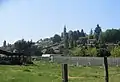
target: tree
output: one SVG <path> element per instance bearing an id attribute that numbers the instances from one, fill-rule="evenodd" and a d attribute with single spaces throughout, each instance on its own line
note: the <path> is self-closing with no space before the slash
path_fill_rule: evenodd
<path id="1" fill-rule="evenodd" d="M 99 43 L 102 43 L 100 44 L 105 43 L 102 31 L 99 36 Z"/>
<path id="2" fill-rule="evenodd" d="M 81 37 L 85 37 L 85 34 L 82 28 L 81 30 Z"/>
<path id="3" fill-rule="evenodd" d="M 42 56 L 43 53 L 41 52 L 42 48 L 35 45 L 32 45 L 30 49 L 29 47 L 29 52 L 30 50 L 29 54 L 32 55 L 38 56 Z"/>
<path id="4" fill-rule="evenodd" d="M 39 56 L 37 55 L 41 56 L 42 54 L 41 49 L 42 48 L 35 45 L 34 46 L 35 43 L 31 41 L 33 40 L 29 41 L 26 41 L 23 39 L 21 40 L 19 40 L 14 43 L 14 50 L 18 51 L 18 53 L 23 53 L 27 55 L 31 55 L 29 56 L 34 55 L 36 55 Z"/>
<path id="5" fill-rule="evenodd" d="M 90 35 L 93 35 L 93 30 L 91 28 Z"/>
<path id="6" fill-rule="evenodd" d="M 82 35 L 81 34 L 79 30 L 77 30 L 77 34 L 78 38 Z"/>
<path id="7" fill-rule="evenodd" d="M 73 31 L 70 30 L 68 33 L 69 44 L 70 48 L 73 48 L 74 47 L 73 42 L 74 36 L 73 35 Z"/>
<path id="8" fill-rule="evenodd" d="M 69 46 L 68 39 L 68 33 L 66 31 L 66 26 L 64 26 L 64 46 L 66 50 Z"/>
<path id="9" fill-rule="evenodd" d="M 94 37 L 92 28 L 89 35 L 89 39 L 93 39 Z"/>
<path id="10" fill-rule="evenodd" d="M 64 38 L 64 32 L 61 33 L 61 38 Z"/>
<path id="11" fill-rule="evenodd" d="M 77 31 L 74 31 L 73 34 L 74 40 L 77 41 L 79 37 Z"/>
<path id="12" fill-rule="evenodd" d="M 97 26 L 98 27 L 96 27 L 94 32 L 96 40 L 98 41 L 99 39 L 100 34 L 102 31 L 100 26 L 99 25 L 98 23 Z"/>
<path id="13" fill-rule="evenodd" d="M 3 47 L 6 47 L 6 40 L 4 40 L 3 45 Z"/>
<path id="14" fill-rule="evenodd" d="M 119 37 L 120 33 L 120 29 L 109 29 L 105 31 L 103 37 L 103 39 L 107 42 L 114 43 L 118 43 L 119 40 L 120 42 L 120 35 Z"/>
<path id="15" fill-rule="evenodd" d="M 60 50 L 60 54 L 63 54 L 64 52 L 64 47 L 65 46 L 61 45 L 57 48 Z"/>
<path id="16" fill-rule="evenodd" d="M 61 41 L 61 37 L 57 34 L 56 33 L 52 39 L 53 43 L 59 43 Z"/>
<path id="17" fill-rule="evenodd" d="M 85 37 L 80 37 L 78 41 L 79 43 L 85 45 L 87 43 L 87 39 L 89 38 Z"/>
<path id="18" fill-rule="evenodd" d="M 73 43 L 75 48 L 77 45 L 76 41 L 80 38 L 79 37 L 77 31 L 74 31 L 73 34 Z"/>
<path id="19" fill-rule="evenodd" d="M 14 49 L 15 49 L 20 53 L 24 53 L 30 55 L 31 50 L 32 46 L 34 43 L 32 41 L 28 41 L 28 42 L 23 39 L 21 40 L 19 40 L 14 43 Z"/>

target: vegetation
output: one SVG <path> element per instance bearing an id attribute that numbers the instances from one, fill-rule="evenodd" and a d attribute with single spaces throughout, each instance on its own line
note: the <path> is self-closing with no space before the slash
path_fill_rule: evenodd
<path id="1" fill-rule="evenodd" d="M 65 25 L 63 32 L 62 31 L 61 35 L 56 34 L 52 37 L 38 40 L 37 42 L 32 42 L 32 40 L 30 41 L 25 41 L 24 39 L 16 41 L 14 44 L 6 44 L 6 41 L 3 42 L 3 46 L 0 48 L 11 52 L 21 52 L 25 53 L 29 55 L 35 55 L 40 56 L 44 53 L 45 54 L 62 54 L 66 51 L 64 50 L 68 49 L 66 50 L 70 52 L 66 52 L 70 54 L 68 55 L 79 56 L 101 56 L 99 55 L 98 55 L 102 44 L 106 45 L 106 49 L 107 49 L 109 53 L 110 51 L 112 55 L 110 56 L 118 57 L 120 56 L 120 52 L 119 54 L 120 48 L 119 49 L 120 43 L 120 29 L 108 29 L 104 32 L 103 33 L 102 29 L 98 23 L 96 27 L 93 31 L 93 29 L 91 29 L 89 34 L 86 34 L 83 29 L 79 30 L 72 31 L 72 30 L 67 31 L 67 27 Z"/>
<path id="2" fill-rule="evenodd" d="M 120 57 L 120 46 L 118 47 L 116 47 L 111 50 L 111 53 L 113 57 Z"/>
<path id="3" fill-rule="evenodd" d="M 44 82 L 59 82 L 63 81 L 60 79 L 62 78 L 61 73 L 61 65 L 50 63 L 44 62 L 40 61 L 42 62 L 36 62 L 36 65 L 30 66 L 8 66 L 10 65 L 6 66 L 0 66 L 0 76 L 1 82 L 41 82 L 39 81 Z M 102 67 L 81 67 L 69 66 L 69 82 L 104 82 L 104 68 Z M 119 78 L 120 76 L 119 71 L 120 73 L 120 68 L 118 67 L 109 67 L 109 74 L 110 82 L 119 82 L 120 78 Z M 49 67 L 49 71 L 48 69 Z"/>

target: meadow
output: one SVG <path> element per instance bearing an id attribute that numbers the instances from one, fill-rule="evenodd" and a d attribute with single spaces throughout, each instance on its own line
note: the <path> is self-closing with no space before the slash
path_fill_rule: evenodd
<path id="1" fill-rule="evenodd" d="M 24 66 L 14 65 L 0 65 L 0 82 L 62 82 L 61 75 L 62 77 L 61 70 L 62 72 L 61 68 L 62 68 L 60 64 L 51 63 L 40 61 L 39 62 L 35 62 L 35 65 Z M 104 82 L 104 67 L 100 67 L 96 66 L 92 67 L 83 67 L 69 66 L 69 82 Z M 110 82 L 119 82 L 120 78 L 120 67 L 109 67 L 109 76 Z"/>

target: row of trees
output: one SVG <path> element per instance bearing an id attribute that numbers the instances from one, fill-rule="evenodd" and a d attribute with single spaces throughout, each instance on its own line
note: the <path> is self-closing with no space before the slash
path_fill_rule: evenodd
<path id="1" fill-rule="evenodd" d="M 98 23 L 94 31 L 91 28 L 90 34 L 87 35 L 86 32 L 85 34 L 82 28 L 81 33 L 79 30 L 75 31 L 70 30 L 70 31 L 67 32 L 66 30 L 66 26 L 64 27 L 64 31 L 61 36 L 61 39 L 59 39 L 59 40 L 58 44 L 62 39 L 65 44 L 65 46 L 64 44 L 65 48 L 69 48 L 70 50 L 69 49 L 70 53 L 69 54 L 81 56 L 101 56 L 100 53 L 101 49 L 100 51 L 100 48 L 103 48 L 103 44 L 104 46 L 104 48 L 108 50 L 106 50 L 108 54 L 109 57 L 112 54 L 110 53 L 114 53 L 113 50 L 109 50 L 109 46 L 110 48 L 109 44 L 108 46 L 105 46 L 106 43 L 111 43 L 116 44 L 114 43 L 120 44 L 119 40 L 120 41 L 119 33 L 120 35 L 120 29 L 109 29 L 104 32 L 102 32 L 102 30 L 100 26 L 99 25 Z M 87 46 L 88 42 L 87 44 L 87 40 L 89 40 L 90 39 L 95 39 L 95 41 L 94 46 L 92 43 L 91 46 Z M 117 47 L 117 46 L 115 47 L 114 45 L 113 49 Z M 60 35 L 59 37 L 60 38 Z"/>
<path id="2" fill-rule="evenodd" d="M 6 43 L 6 41 L 4 41 L 4 46 L 2 48 L 4 49 L 11 52 L 16 52 L 16 53 L 23 53 L 27 55 L 42 55 L 41 48 L 35 45 L 35 42 L 32 42 L 32 40 L 31 41 L 25 41 L 24 39 L 22 39 L 15 42 L 13 45 L 9 44 L 7 45 L 5 44 Z M 6 46 L 5 46 L 6 45 Z"/>
<path id="3" fill-rule="evenodd" d="M 86 55 L 84 56 L 90 55 L 97 52 L 97 50 L 100 44 L 105 43 L 116 43 L 120 44 L 120 35 L 119 37 L 120 33 L 120 29 L 109 29 L 104 32 L 102 32 L 102 30 L 99 24 L 97 24 L 96 28 L 93 30 L 91 29 L 89 34 L 86 34 L 83 29 L 79 30 L 72 31 L 72 30 L 67 31 L 66 26 L 64 26 L 64 30 L 61 34 L 61 35 L 56 34 L 52 37 L 43 39 L 43 40 L 41 39 L 36 42 L 32 42 L 32 40 L 30 41 L 25 41 L 24 39 L 16 41 L 13 45 L 10 44 L 6 45 L 6 41 L 4 41 L 4 45 L 3 47 L 10 51 L 14 52 L 14 51 L 18 52 L 22 52 L 30 55 L 41 55 L 42 53 L 41 51 L 46 48 L 46 53 L 55 53 L 53 47 L 55 46 L 59 46 L 60 53 L 64 52 L 65 48 L 68 48 L 70 52 L 74 55 L 79 52 L 80 53 L 84 53 L 81 55 Z M 95 43 L 90 45 L 93 47 L 90 47 L 86 44 L 88 44 L 88 40 L 89 40 L 91 39 L 95 40 Z M 64 46 L 62 45 L 63 43 L 64 45 Z M 86 53 L 88 54 L 83 54 Z M 37 42 L 37 46 L 36 44 Z M 113 54 L 113 51 L 112 52 Z"/>
<path id="4" fill-rule="evenodd" d="M 65 37 L 69 40 L 68 41 L 69 46 L 73 48 L 75 45 L 75 48 L 77 44 L 75 44 L 79 41 L 78 40 L 85 39 L 89 40 L 87 39 L 95 39 L 97 41 L 101 41 L 107 43 L 118 43 L 120 40 L 120 35 L 119 37 L 120 33 L 120 29 L 108 29 L 104 32 L 102 32 L 102 29 L 98 23 L 96 27 L 94 30 L 91 29 L 89 34 L 86 34 L 82 28 L 80 32 L 79 30 L 73 31 L 71 30 L 67 32 L 66 30 L 66 26 L 64 26 L 64 32 L 61 33 L 61 36 L 57 34 L 56 33 L 52 39 L 53 43 L 60 43 L 63 39 L 65 33 L 66 33 Z"/>

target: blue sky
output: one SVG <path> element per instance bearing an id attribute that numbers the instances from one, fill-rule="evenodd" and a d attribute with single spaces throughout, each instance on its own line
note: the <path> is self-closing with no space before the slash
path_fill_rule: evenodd
<path id="1" fill-rule="evenodd" d="M 96 24 L 100 24 L 100 25 L 102 28 L 104 30 L 108 28 L 119 28 L 120 26 L 120 0 L 0 0 L 0 31 L 0 45 L 2 44 L 3 40 L 5 40 L 10 43 L 12 43 L 17 40 L 23 38 L 26 40 L 34 39 L 32 40 L 34 41 L 38 40 L 41 38 L 50 37 L 48 36 L 53 36 L 55 33 L 60 34 L 63 30 L 64 25 L 66 25 L 68 30 L 74 30 L 78 29 L 79 30 L 84 29 L 85 32 L 89 33 L 90 29 L 93 28 L 93 30 L 96 26 Z"/>

